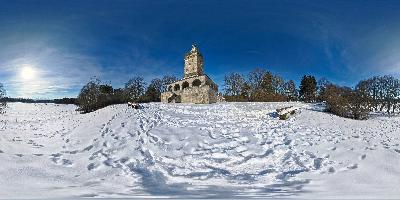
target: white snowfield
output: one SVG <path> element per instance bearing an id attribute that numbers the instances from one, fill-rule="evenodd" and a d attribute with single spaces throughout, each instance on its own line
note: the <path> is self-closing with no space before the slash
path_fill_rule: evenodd
<path id="1" fill-rule="evenodd" d="M 0 198 L 82 198 L 86 197 L 123 198 L 161 197 L 206 198 L 276 197 L 291 198 L 400 198 L 400 117 L 375 116 L 365 121 L 346 119 L 322 112 L 317 105 L 298 103 L 222 103 L 207 105 L 173 104 L 152 103 L 143 105 L 142 109 L 136 110 L 124 105 L 115 105 L 87 114 L 79 114 L 72 105 L 10 103 L 6 114 L 0 116 Z M 275 109 L 294 105 L 301 111 L 287 120 L 279 120 Z"/>

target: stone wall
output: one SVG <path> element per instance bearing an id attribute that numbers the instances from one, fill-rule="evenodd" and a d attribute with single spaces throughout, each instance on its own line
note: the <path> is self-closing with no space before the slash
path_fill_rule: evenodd
<path id="1" fill-rule="evenodd" d="M 165 92 L 161 94 L 161 102 L 170 103 L 190 103 L 203 104 L 214 103 L 218 101 L 218 96 L 217 94 L 218 90 L 218 86 L 211 81 L 208 77 L 204 75 L 204 76 L 195 77 L 178 81 L 168 86 L 170 91 Z"/>
<path id="2" fill-rule="evenodd" d="M 203 104 L 216 103 L 217 101 L 217 92 L 207 85 L 205 85 L 198 87 L 194 87 L 183 90 L 180 94 L 182 103 L 190 103 Z"/>
<path id="3" fill-rule="evenodd" d="M 167 87 L 168 91 L 172 92 L 176 92 L 180 90 L 182 90 L 188 87 L 194 87 L 199 86 L 208 85 L 214 90 L 218 91 L 218 87 L 207 75 L 203 75 L 201 76 L 194 77 L 183 79 L 181 80 L 168 85 Z M 200 83 L 200 85 L 198 85 L 196 84 Z"/>

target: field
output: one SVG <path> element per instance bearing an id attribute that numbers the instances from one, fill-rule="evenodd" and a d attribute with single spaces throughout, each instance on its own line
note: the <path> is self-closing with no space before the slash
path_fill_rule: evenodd
<path id="1" fill-rule="evenodd" d="M 242 197 L 331 198 L 398 198 L 400 194 L 400 116 L 389 117 L 375 114 L 369 120 L 359 121 L 342 118 L 323 112 L 320 105 L 297 103 L 222 103 L 207 105 L 173 104 L 151 103 L 136 111 L 124 105 L 115 105 L 87 114 L 80 114 L 75 111 L 76 107 L 72 105 L 10 103 L 5 114 L 0 116 L 0 198 L 30 198 L 127 197 L 167 197 L 238 198 Z M 279 120 L 274 110 L 289 105 L 300 106 L 300 112 L 287 120 Z"/>

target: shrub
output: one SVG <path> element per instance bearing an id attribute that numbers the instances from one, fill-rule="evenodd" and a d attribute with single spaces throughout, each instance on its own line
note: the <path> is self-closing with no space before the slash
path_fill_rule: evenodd
<path id="1" fill-rule="evenodd" d="M 229 95 L 225 95 L 224 98 L 226 102 L 248 102 L 248 98 L 246 96 L 238 95 L 240 96 Z"/>
<path id="2" fill-rule="evenodd" d="M 352 90 L 351 88 L 343 87 L 339 87 L 335 85 L 330 85 L 326 87 L 324 94 L 322 98 L 326 103 L 327 111 L 339 116 L 348 118 L 357 119 L 364 119 L 368 118 L 369 111 L 369 106 L 368 101 L 362 94 L 362 93 L 356 90 Z"/>
<path id="3" fill-rule="evenodd" d="M 79 107 L 78 110 L 84 113 L 88 113 L 107 106 L 124 102 L 124 96 L 122 90 L 119 89 L 115 90 L 109 85 L 105 84 L 101 84 L 100 80 L 96 79 L 92 79 L 82 88 L 80 93 L 76 101 L 77 101 Z"/>

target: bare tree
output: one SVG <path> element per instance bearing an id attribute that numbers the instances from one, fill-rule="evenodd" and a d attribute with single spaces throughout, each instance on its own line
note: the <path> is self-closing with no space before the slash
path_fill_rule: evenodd
<path id="1" fill-rule="evenodd" d="M 255 69 L 251 71 L 248 75 L 248 83 L 251 89 L 251 93 L 255 92 L 255 91 L 260 89 L 261 88 L 261 84 L 264 77 L 267 72 L 266 70 L 259 68 L 255 68 Z"/>
<path id="2" fill-rule="evenodd" d="M 361 81 L 357 84 L 356 89 L 363 92 L 368 98 L 370 102 L 370 106 L 377 111 L 382 111 L 386 108 L 386 113 L 394 113 L 399 106 L 400 100 L 400 80 L 392 76 L 387 75 L 385 76 L 377 76 Z"/>
<path id="3" fill-rule="evenodd" d="M 225 86 L 225 95 L 238 96 L 240 96 L 241 95 L 246 82 L 242 75 L 237 73 L 232 73 L 230 74 L 225 76 L 224 80 Z"/>
<path id="4" fill-rule="evenodd" d="M 143 78 L 138 76 L 131 78 L 125 85 L 124 92 L 125 90 L 126 97 L 128 101 L 138 101 L 140 97 L 144 94 L 145 90 L 146 83 L 145 83 Z"/>
<path id="5" fill-rule="evenodd" d="M 92 78 L 81 90 L 77 98 L 77 101 L 79 106 L 79 110 L 85 113 L 94 111 L 95 110 L 100 108 L 100 98 L 101 94 L 100 87 L 100 80 L 95 78 Z"/>

